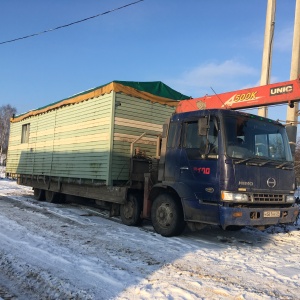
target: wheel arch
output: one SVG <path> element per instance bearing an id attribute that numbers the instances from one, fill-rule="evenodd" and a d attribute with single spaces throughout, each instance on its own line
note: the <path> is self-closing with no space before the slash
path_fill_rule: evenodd
<path id="1" fill-rule="evenodd" d="M 159 195 L 163 193 L 166 193 L 171 195 L 180 205 L 183 212 L 184 214 L 182 200 L 178 193 L 172 186 L 164 185 L 156 185 L 156 186 L 152 188 L 151 193 L 150 191 L 149 199 L 151 203 L 152 204 L 155 198 Z"/>
<path id="2" fill-rule="evenodd" d="M 136 196 L 141 200 L 143 200 L 143 190 L 140 189 L 128 188 L 125 194 L 125 201 L 127 201 L 129 196 L 131 195 L 131 194 Z"/>
<path id="3" fill-rule="evenodd" d="M 168 237 L 180 235 L 184 231 L 186 224 L 184 216 L 184 212 L 181 199 L 175 189 L 169 186 L 156 186 L 153 190 L 150 196 L 151 198 L 151 220 L 155 231 L 163 236 Z"/>

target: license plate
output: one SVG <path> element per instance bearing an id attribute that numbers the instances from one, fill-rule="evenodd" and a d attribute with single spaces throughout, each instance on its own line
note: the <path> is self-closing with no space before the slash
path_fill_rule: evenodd
<path id="1" fill-rule="evenodd" d="M 267 218 L 271 218 L 280 217 L 280 211 L 264 211 L 264 217 Z"/>

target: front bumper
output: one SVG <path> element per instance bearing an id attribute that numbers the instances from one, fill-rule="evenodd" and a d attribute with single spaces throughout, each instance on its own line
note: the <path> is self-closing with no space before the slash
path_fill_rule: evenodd
<path id="1" fill-rule="evenodd" d="M 299 213 L 299 207 L 295 205 L 287 208 L 245 208 L 223 207 L 219 207 L 220 217 L 220 224 L 224 230 L 228 226 L 232 225 L 241 226 L 261 226 L 265 225 L 286 224 L 295 222 Z M 280 217 L 264 217 L 264 212 L 276 212 L 280 211 Z"/>

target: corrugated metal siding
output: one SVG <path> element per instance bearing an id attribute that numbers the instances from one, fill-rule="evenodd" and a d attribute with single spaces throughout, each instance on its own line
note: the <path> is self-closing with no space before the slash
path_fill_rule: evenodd
<path id="1" fill-rule="evenodd" d="M 153 136 L 147 135 L 135 144 L 134 148 L 139 147 L 141 151 L 145 151 L 147 156 L 155 156 L 156 152 L 156 144 L 157 138 L 154 136 L 162 133 L 162 126 L 174 111 L 175 108 L 139 99 L 124 94 L 116 93 L 116 103 L 120 103 L 122 105 L 116 107 L 115 111 L 114 126 L 114 136 L 113 145 L 111 178 L 113 181 L 128 180 L 130 159 L 130 145 L 134 140 L 145 132 L 153 134 Z"/>
<path id="2" fill-rule="evenodd" d="M 76 104 L 60 108 L 13 124 L 12 122 L 7 167 L 7 172 L 23 174 L 48 175 L 62 177 L 83 178 L 102 180 L 107 180 L 108 176 L 108 168 L 110 144 L 110 128 L 111 118 L 112 94 L 111 94 L 92 99 Z M 21 139 L 22 125 L 30 122 L 30 134 L 29 143 L 21 144 Z"/>
<path id="3" fill-rule="evenodd" d="M 155 156 L 156 152 L 157 135 L 161 134 L 163 122 L 174 112 L 174 108 L 129 96 L 124 94 L 111 92 L 111 94 L 102 96 L 72 105 L 63 107 L 11 124 L 11 131 L 7 164 L 7 172 L 21 174 L 46 175 L 51 176 L 101 180 L 108 184 L 129 180 L 130 148 L 130 143 L 145 132 L 151 133 L 154 135 L 147 135 L 135 144 L 135 148 L 138 148 L 148 156 Z M 29 143 L 21 144 L 22 125 L 30 123 L 30 134 Z M 117 104 L 114 108 L 114 96 Z"/>

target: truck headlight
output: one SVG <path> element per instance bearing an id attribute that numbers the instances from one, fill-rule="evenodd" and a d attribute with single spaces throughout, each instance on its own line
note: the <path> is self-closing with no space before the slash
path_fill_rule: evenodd
<path id="1" fill-rule="evenodd" d="M 221 193 L 221 197 L 222 201 L 229 202 L 247 202 L 249 201 L 248 196 L 247 194 L 240 193 L 236 193 L 232 192 L 222 191 Z"/>
<path id="2" fill-rule="evenodd" d="M 294 203 L 295 201 L 295 199 L 294 195 L 287 195 L 286 198 L 286 202 L 290 203 Z"/>

